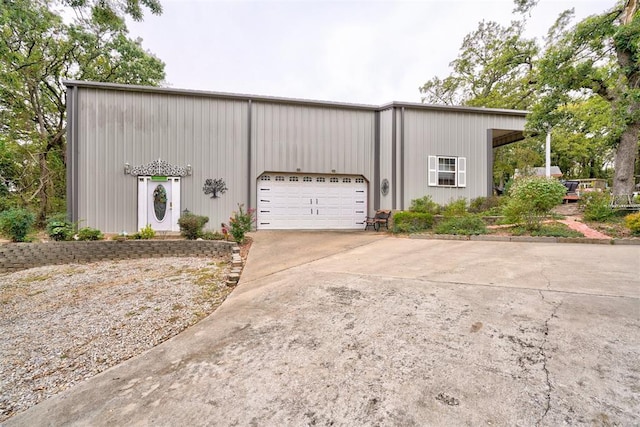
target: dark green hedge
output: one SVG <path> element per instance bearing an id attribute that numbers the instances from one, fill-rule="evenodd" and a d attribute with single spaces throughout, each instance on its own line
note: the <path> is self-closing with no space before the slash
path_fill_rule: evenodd
<path id="1" fill-rule="evenodd" d="M 434 216 L 430 213 L 404 211 L 402 212 L 396 212 L 393 216 L 393 231 L 400 233 L 413 233 L 428 230 L 433 226 L 434 220 Z"/>

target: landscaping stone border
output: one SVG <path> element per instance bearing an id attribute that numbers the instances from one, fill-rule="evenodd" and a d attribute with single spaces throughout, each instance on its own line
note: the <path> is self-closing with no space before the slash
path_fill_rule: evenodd
<path id="1" fill-rule="evenodd" d="M 200 257 L 231 256 L 236 243 L 223 241 L 165 240 L 128 240 L 126 241 L 101 241 L 67 242 L 25 243 L 9 243 L 0 245 L 0 273 L 4 273 L 55 264 L 83 263 L 142 258 L 175 257 Z"/>
<path id="2" fill-rule="evenodd" d="M 640 239 L 619 239 L 615 238 L 609 239 L 580 238 L 564 237 L 549 237 L 541 236 L 537 237 L 531 236 L 503 236 L 481 235 L 447 235 L 420 233 L 412 234 L 408 237 L 415 239 L 453 240 L 470 241 L 488 241 L 511 242 L 529 242 L 552 243 L 569 243 L 592 244 L 617 245 L 640 245 Z"/>

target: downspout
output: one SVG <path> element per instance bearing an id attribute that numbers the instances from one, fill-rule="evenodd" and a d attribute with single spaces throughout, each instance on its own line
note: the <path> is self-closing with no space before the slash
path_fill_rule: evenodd
<path id="1" fill-rule="evenodd" d="M 78 160 L 78 143 L 77 139 L 78 131 L 78 116 L 77 112 L 78 90 L 77 86 L 71 86 L 67 88 L 66 98 L 67 134 L 66 160 L 67 166 L 66 176 L 67 212 L 68 219 L 73 223 L 79 221 L 78 214 L 78 168 L 77 164 Z"/>
<path id="2" fill-rule="evenodd" d="M 403 210 L 405 209 L 405 200 L 404 196 L 405 192 L 405 176 L 404 169 L 405 155 L 404 151 L 405 147 L 405 107 L 402 107 L 401 112 L 401 126 L 400 149 L 400 209 Z"/>
<path id="3" fill-rule="evenodd" d="M 392 165 L 392 169 L 391 173 L 392 181 L 391 189 L 392 195 L 392 210 L 396 210 L 396 168 L 397 155 L 396 151 L 397 141 L 396 129 L 397 125 L 396 112 L 395 106 L 392 110 L 392 148 L 391 146 L 392 154 L 392 160 L 391 158 Z"/>
<path id="4" fill-rule="evenodd" d="M 381 167 L 380 162 L 380 128 L 381 124 L 380 115 L 380 111 L 376 111 L 374 114 L 374 128 L 375 126 L 374 135 L 374 168 L 372 184 L 373 184 L 373 211 L 380 209 L 380 191 L 379 191 L 381 182 L 380 171 Z"/>
<path id="5" fill-rule="evenodd" d="M 252 208 L 252 188 L 255 183 L 252 177 L 252 101 L 250 98 L 248 101 L 248 106 L 247 121 L 248 125 L 247 134 L 247 179 L 247 209 Z"/>

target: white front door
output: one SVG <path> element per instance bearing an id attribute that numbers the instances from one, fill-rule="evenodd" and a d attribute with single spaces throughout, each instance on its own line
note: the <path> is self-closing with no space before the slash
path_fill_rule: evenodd
<path id="1" fill-rule="evenodd" d="M 176 177 L 138 177 L 138 229 L 144 228 L 149 224 L 154 231 L 179 231 L 179 227 L 177 223 L 180 213 L 180 178 Z"/>
<path id="2" fill-rule="evenodd" d="M 264 174 L 258 179 L 257 192 L 257 229 L 358 229 L 363 228 L 367 210 L 367 182 L 360 176 L 329 176 L 294 174 Z"/>

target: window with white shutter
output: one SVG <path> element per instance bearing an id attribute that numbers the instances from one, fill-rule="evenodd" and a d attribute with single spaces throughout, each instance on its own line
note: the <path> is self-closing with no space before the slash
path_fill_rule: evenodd
<path id="1" fill-rule="evenodd" d="M 428 185 L 431 186 L 454 187 L 466 187 L 466 157 L 440 156 L 429 156 L 428 161 Z"/>

